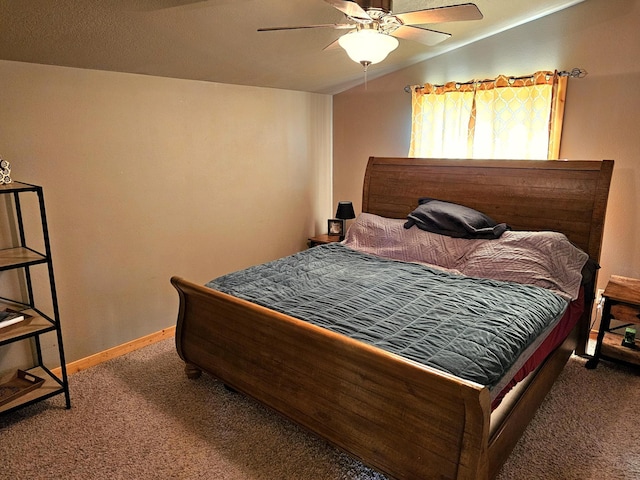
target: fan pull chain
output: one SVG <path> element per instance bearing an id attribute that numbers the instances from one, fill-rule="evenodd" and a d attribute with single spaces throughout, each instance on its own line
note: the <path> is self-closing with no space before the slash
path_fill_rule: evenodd
<path id="1" fill-rule="evenodd" d="M 372 63 L 369 61 L 361 61 L 360 63 L 363 65 L 364 69 L 364 82 L 365 90 L 367 90 L 367 78 L 368 66 Z"/>

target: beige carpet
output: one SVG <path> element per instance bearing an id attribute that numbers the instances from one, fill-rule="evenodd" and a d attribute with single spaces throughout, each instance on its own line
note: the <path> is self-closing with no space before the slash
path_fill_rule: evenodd
<path id="1" fill-rule="evenodd" d="M 145 348 L 70 377 L 72 410 L 64 410 L 62 397 L 57 397 L 7 416 L 0 416 L 0 479 L 116 479 L 335 480 L 339 479 L 384 480 L 384 476 L 367 468 L 252 401 L 227 391 L 207 375 L 195 381 L 187 380 L 171 339 Z M 640 436 L 636 419 L 640 397 L 640 378 L 634 370 L 603 363 L 594 371 L 584 369 L 584 360 L 573 358 L 499 475 L 499 479 L 547 480 L 551 479 L 576 480 L 640 479 Z"/>

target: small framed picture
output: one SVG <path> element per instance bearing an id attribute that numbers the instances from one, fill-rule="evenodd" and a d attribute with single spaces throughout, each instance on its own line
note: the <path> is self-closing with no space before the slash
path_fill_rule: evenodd
<path id="1" fill-rule="evenodd" d="M 331 235 L 343 236 L 344 235 L 343 226 L 343 221 L 340 219 L 329 219 L 328 222 L 328 234 Z"/>

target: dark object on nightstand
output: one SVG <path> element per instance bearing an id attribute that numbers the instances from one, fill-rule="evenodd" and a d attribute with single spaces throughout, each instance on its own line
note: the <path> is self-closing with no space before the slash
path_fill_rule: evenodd
<path id="1" fill-rule="evenodd" d="M 636 324 L 640 324 L 640 280 L 614 275 L 610 279 L 602 295 L 604 300 L 602 317 L 593 357 L 587 362 L 586 368 L 592 369 L 596 368 L 601 358 L 613 361 L 618 361 L 629 364 L 640 365 L 640 350 L 635 343 L 635 329 L 630 327 Z M 613 331 L 626 328 L 624 337 L 612 333 Z M 611 327 L 611 319 L 623 323 L 619 326 Z"/>
<path id="2" fill-rule="evenodd" d="M 625 331 L 625 334 L 623 339 L 621 345 L 628 348 L 637 349 L 637 347 L 635 343 L 635 339 L 636 331 L 634 328 L 627 327 Z"/>

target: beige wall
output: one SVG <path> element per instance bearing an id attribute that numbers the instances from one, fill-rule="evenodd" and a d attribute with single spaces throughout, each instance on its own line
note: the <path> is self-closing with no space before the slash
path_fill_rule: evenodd
<path id="1" fill-rule="evenodd" d="M 0 156 L 11 162 L 13 178 L 44 186 L 67 359 L 73 361 L 175 324 L 178 297 L 168 281 L 173 274 L 203 283 L 223 273 L 299 251 L 310 234 L 324 231 L 334 205 L 331 196 L 331 136 L 332 100 L 330 96 L 280 90 L 236 86 L 0 61 Z"/>
<path id="2" fill-rule="evenodd" d="M 640 0 L 588 0 L 583 3 L 539 20 L 368 83 L 367 91 L 362 86 L 334 96 L 334 198 L 352 199 L 360 205 L 363 173 L 369 156 L 407 156 L 409 146 L 411 105 L 410 95 L 403 92 L 404 85 L 429 82 L 438 83 L 454 80 L 464 81 L 476 78 L 491 78 L 499 74 L 520 75 L 543 69 L 569 70 L 577 66 L 588 71 L 587 78 L 570 80 L 569 84 L 560 157 L 571 159 L 615 159 L 615 165 L 606 223 L 599 282 L 602 288 L 610 274 L 617 274 L 640 277 L 640 252 L 637 245 L 640 240 L 640 134 L 640 88 L 640 42 L 637 35 L 640 30 Z"/>

